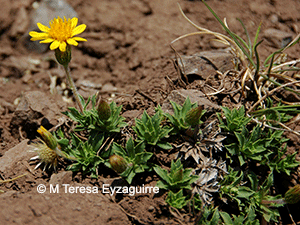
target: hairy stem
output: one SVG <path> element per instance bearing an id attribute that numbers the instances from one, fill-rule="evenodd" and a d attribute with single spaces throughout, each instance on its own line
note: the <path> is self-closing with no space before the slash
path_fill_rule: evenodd
<path id="1" fill-rule="evenodd" d="M 66 66 L 62 66 L 64 67 L 67 78 L 68 83 L 71 90 L 75 98 L 75 100 L 79 108 L 81 113 L 83 113 L 83 106 L 80 100 L 78 92 L 74 82 L 70 74 L 70 71 L 68 65 L 64 65 Z"/>

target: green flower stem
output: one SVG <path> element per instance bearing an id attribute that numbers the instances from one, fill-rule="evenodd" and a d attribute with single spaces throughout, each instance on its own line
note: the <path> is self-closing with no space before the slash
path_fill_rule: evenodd
<path id="1" fill-rule="evenodd" d="M 66 64 L 62 66 L 64 67 L 68 82 L 70 88 L 75 98 L 75 100 L 81 112 L 82 114 L 83 112 L 83 106 L 80 100 L 78 92 L 74 82 L 70 74 L 70 70 L 69 69 L 68 64 Z"/>
<path id="2" fill-rule="evenodd" d="M 64 152 L 59 149 L 61 148 L 57 148 L 53 150 L 55 151 L 58 156 L 59 154 L 59 156 L 72 161 L 77 161 L 77 158 L 76 157 L 65 154 Z"/>

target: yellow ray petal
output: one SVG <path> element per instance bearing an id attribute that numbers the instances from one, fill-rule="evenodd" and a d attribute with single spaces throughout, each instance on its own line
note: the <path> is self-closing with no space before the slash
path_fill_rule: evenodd
<path id="1" fill-rule="evenodd" d="M 75 17 L 71 19 L 71 23 L 72 25 L 71 24 L 72 29 L 76 27 L 78 22 L 78 18 Z"/>
<path id="2" fill-rule="evenodd" d="M 53 50 L 59 47 L 60 43 L 60 42 L 56 40 L 50 45 L 50 49 Z"/>
<path id="3" fill-rule="evenodd" d="M 59 45 L 59 47 L 60 51 L 65 52 L 66 50 L 66 43 L 65 42 L 61 42 Z"/>
<path id="4" fill-rule="evenodd" d="M 55 40 L 51 38 L 48 38 L 42 41 L 39 42 L 41 43 L 50 43 L 54 41 L 55 41 Z"/>
<path id="5" fill-rule="evenodd" d="M 78 42 L 71 38 L 70 37 L 67 41 L 68 44 L 76 46 L 78 45 Z"/>
<path id="6" fill-rule="evenodd" d="M 48 38 L 48 34 L 44 33 L 34 32 L 36 31 L 31 31 L 30 33 L 29 31 L 29 35 L 33 38 L 30 40 L 34 39 L 34 41 L 39 40 L 45 39 Z"/>
<path id="7" fill-rule="evenodd" d="M 73 29 L 71 37 L 72 36 L 73 37 L 74 36 L 81 33 L 86 29 L 86 25 L 84 24 L 82 24 Z"/>
<path id="8" fill-rule="evenodd" d="M 73 37 L 72 39 L 76 41 L 88 41 L 84 38 L 80 37 Z"/>
<path id="9" fill-rule="evenodd" d="M 38 28 L 42 31 L 45 32 L 49 32 L 50 28 L 49 28 L 46 26 L 40 23 L 37 23 Z"/>

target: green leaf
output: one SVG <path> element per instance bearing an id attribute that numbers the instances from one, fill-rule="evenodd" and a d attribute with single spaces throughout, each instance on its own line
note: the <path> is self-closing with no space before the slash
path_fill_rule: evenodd
<path id="1" fill-rule="evenodd" d="M 174 193 L 171 191 L 169 192 L 167 197 L 166 199 L 166 203 L 167 203 L 171 206 L 178 209 L 182 209 L 187 203 L 186 198 L 183 194 L 183 190 L 182 189 L 176 193 Z"/>
<path id="2" fill-rule="evenodd" d="M 170 143 L 166 142 L 158 142 L 157 145 L 159 147 L 166 150 L 172 149 L 172 145 Z"/>
<path id="3" fill-rule="evenodd" d="M 233 225 L 233 222 L 229 214 L 225 212 L 220 211 L 219 213 L 222 218 L 224 223 L 227 225 Z"/>
<path id="4" fill-rule="evenodd" d="M 165 181 L 168 183 L 171 183 L 171 181 L 168 175 L 168 172 L 164 169 L 160 168 L 162 167 L 157 166 L 155 167 L 154 168 L 155 172 Z"/>

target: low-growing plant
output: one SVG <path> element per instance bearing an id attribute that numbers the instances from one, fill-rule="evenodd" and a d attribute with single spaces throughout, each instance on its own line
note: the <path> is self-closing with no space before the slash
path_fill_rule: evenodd
<path id="1" fill-rule="evenodd" d="M 129 184 L 133 181 L 132 180 L 137 173 L 141 173 L 147 170 L 150 170 L 151 166 L 147 164 L 148 160 L 152 157 L 153 153 L 147 152 L 145 150 L 145 144 L 144 142 L 140 142 L 135 145 L 133 139 L 131 138 L 127 141 L 125 149 L 120 145 L 116 143 L 113 143 L 112 148 L 112 152 L 117 155 L 120 156 L 126 161 L 127 165 L 123 170 L 117 171 L 120 175 L 121 176 L 125 178 Z M 117 160 L 114 164 L 110 162 L 110 166 L 113 168 L 118 168 L 113 165 L 116 164 L 123 159 L 117 159 Z"/>
<path id="2" fill-rule="evenodd" d="M 98 168 L 101 163 L 104 163 L 104 159 L 101 158 L 98 154 L 98 152 L 100 148 L 103 143 L 104 137 L 104 135 L 100 133 L 96 134 L 96 133 L 90 136 L 87 141 L 83 141 L 73 133 L 71 136 L 71 142 L 64 151 L 75 158 L 74 163 L 66 168 L 72 171 L 77 172 L 81 171 L 84 175 L 91 175 L 92 178 L 97 178 L 98 176 Z"/>
<path id="3" fill-rule="evenodd" d="M 167 197 L 166 199 L 166 203 L 167 203 L 172 207 L 179 209 L 181 209 L 185 206 L 186 206 L 187 203 L 186 196 L 183 195 L 183 189 L 181 189 L 176 193 L 175 193 L 171 191 L 169 192 Z"/>
<path id="4" fill-rule="evenodd" d="M 192 169 L 183 169 L 183 164 L 182 166 L 181 162 L 179 158 L 175 163 L 172 159 L 170 173 L 166 170 L 158 166 L 154 167 L 155 172 L 163 179 L 157 182 L 157 186 L 160 188 L 175 191 L 181 189 L 187 189 L 191 190 L 191 184 L 200 178 L 196 175 L 191 175 Z"/>
<path id="5" fill-rule="evenodd" d="M 219 119 L 220 125 L 219 123 L 220 128 L 224 129 L 224 131 L 229 132 L 233 132 L 242 131 L 242 128 L 246 126 L 251 120 L 251 118 L 247 117 L 245 114 L 245 110 L 244 106 L 242 106 L 238 109 L 235 109 L 235 108 L 231 110 L 229 108 L 225 107 L 221 107 L 223 111 L 225 119 L 226 122 L 224 122 L 222 118 L 220 113 L 217 113 L 217 115 Z"/>
<path id="6" fill-rule="evenodd" d="M 174 114 L 165 113 L 166 118 L 167 117 L 174 127 L 175 132 L 185 131 L 186 130 L 190 128 L 194 128 L 202 123 L 201 119 L 202 115 L 207 111 L 205 109 L 204 111 L 202 106 L 198 106 L 197 103 L 191 103 L 191 102 L 188 96 L 182 106 L 181 106 L 175 102 L 171 101 L 172 106 L 174 111 Z"/>
<path id="7" fill-rule="evenodd" d="M 232 215 L 232 218 L 227 212 L 221 211 L 217 212 L 219 213 L 224 224 L 236 225 L 244 224 L 245 225 L 259 225 L 261 224 L 259 220 L 257 219 L 255 219 L 255 215 L 254 211 L 250 209 L 251 210 L 245 213 L 241 213 L 240 215 Z"/>
<path id="8" fill-rule="evenodd" d="M 269 196 L 270 188 L 273 184 L 273 173 L 269 174 L 267 178 L 260 186 L 258 176 L 251 172 L 245 177 L 242 171 L 235 171 L 230 167 L 229 173 L 224 179 L 221 183 L 220 193 L 221 199 L 225 196 L 229 197 L 230 201 L 237 202 L 240 213 L 240 218 L 235 218 L 233 219 L 241 220 L 246 221 L 248 217 L 248 219 L 253 220 L 260 215 L 264 217 L 267 222 L 273 221 L 277 221 L 279 214 L 276 207 L 282 206 L 282 203 L 277 200 L 282 198 L 281 195 L 273 196 Z M 273 202 L 272 208 L 264 202 Z M 223 219 L 229 220 L 228 217 L 230 215 L 226 215 Z M 249 180 L 245 182 L 244 178 Z"/>
<path id="9" fill-rule="evenodd" d="M 96 96 L 94 95 L 85 102 L 81 95 L 79 96 L 83 106 L 83 111 L 82 113 L 75 108 L 70 106 L 69 111 L 63 113 L 74 121 L 79 123 L 76 128 L 75 131 L 87 130 L 91 130 L 104 132 L 111 133 L 116 132 L 120 132 L 120 129 L 128 125 L 124 122 L 125 118 L 119 115 L 123 106 L 117 106 L 115 102 L 111 102 L 110 104 L 103 100 L 102 99 L 96 108 Z M 92 108 L 87 110 L 87 108 L 90 102 L 92 103 Z"/>
<path id="10" fill-rule="evenodd" d="M 172 147 L 168 142 L 164 141 L 163 140 L 163 139 L 168 137 L 168 135 L 172 130 L 174 128 L 165 127 L 167 126 L 162 126 L 161 124 L 163 117 L 160 111 L 158 110 L 155 115 L 151 117 L 148 115 L 146 111 L 145 110 L 141 118 L 142 119 L 135 119 L 135 123 L 136 123 L 134 127 L 132 127 L 136 134 L 139 141 L 144 141 L 147 145 L 157 146 L 163 149 L 171 149 Z"/>
<path id="11" fill-rule="evenodd" d="M 246 161 L 250 160 L 254 160 L 260 162 L 265 161 L 269 158 L 267 157 L 273 153 L 268 149 L 268 137 L 265 136 L 265 134 L 262 129 L 258 124 L 251 132 L 245 127 L 243 127 L 241 132 L 234 132 L 235 136 L 236 136 L 237 142 L 233 141 L 234 142 L 230 144 L 225 146 L 231 156 L 237 156 L 240 166 L 244 165 Z"/>
<path id="12" fill-rule="evenodd" d="M 238 194 L 238 190 L 239 192 L 238 186 L 242 183 L 244 176 L 243 172 L 240 170 L 233 170 L 229 165 L 228 169 L 228 173 L 220 183 L 220 189 L 219 194 L 221 199 L 229 199 L 230 201 L 234 201 L 238 203 L 238 205 L 241 205 L 242 203 L 240 199 L 236 197 Z"/>
<path id="13" fill-rule="evenodd" d="M 282 147 L 279 147 L 277 153 L 273 159 L 271 160 L 269 160 L 268 164 L 271 169 L 276 171 L 279 173 L 285 173 L 289 176 L 291 175 L 291 171 L 293 170 L 300 165 L 300 163 L 296 158 L 297 152 L 295 152 L 292 154 L 287 154 L 287 145 L 286 145 Z"/>

